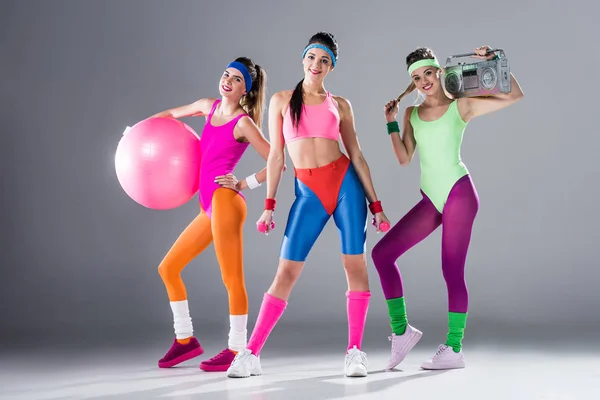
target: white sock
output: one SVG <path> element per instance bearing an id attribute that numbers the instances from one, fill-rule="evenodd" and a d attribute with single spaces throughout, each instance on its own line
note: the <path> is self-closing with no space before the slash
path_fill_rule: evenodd
<path id="1" fill-rule="evenodd" d="M 244 350 L 247 344 L 247 315 L 230 315 L 230 328 L 228 346 L 230 349 L 238 352 Z"/>
<path id="2" fill-rule="evenodd" d="M 189 338 L 193 335 L 193 328 L 188 306 L 188 300 L 181 301 L 169 302 L 173 313 L 174 321 L 174 329 L 177 340 Z"/>

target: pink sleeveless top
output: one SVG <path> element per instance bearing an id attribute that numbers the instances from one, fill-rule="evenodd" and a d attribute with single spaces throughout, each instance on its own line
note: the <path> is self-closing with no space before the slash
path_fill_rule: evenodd
<path id="1" fill-rule="evenodd" d="M 234 136 L 234 129 L 239 119 L 248 114 L 241 114 L 224 124 L 219 126 L 213 126 L 211 123 L 212 116 L 217 106 L 221 100 L 216 100 L 213 105 L 209 114 L 200 139 L 200 147 L 201 159 L 199 177 L 199 200 L 202 208 L 211 218 L 212 210 L 212 198 L 215 191 L 222 186 L 214 182 L 216 176 L 232 173 L 249 144 L 246 142 L 242 143 L 237 141 Z M 244 197 L 241 193 L 237 192 L 240 196 Z"/>
<path id="2" fill-rule="evenodd" d="M 340 123 L 340 118 L 338 109 L 331 94 L 327 92 L 325 101 L 317 105 L 307 105 L 303 104 L 300 122 L 296 130 L 291 117 L 291 111 L 289 105 L 285 114 L 282 128 L 285 141 L 288 143 L 301 139 L 310 138 L 325 138 L 337 141 L 340 133 L 339 127 Z"/>

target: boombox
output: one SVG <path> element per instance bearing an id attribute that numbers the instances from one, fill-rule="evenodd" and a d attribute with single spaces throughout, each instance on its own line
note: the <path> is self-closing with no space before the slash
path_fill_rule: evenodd
<path id="1" fill-rule="evenodd" d="M 499 56 L 491 60 L 486 60 L 476 61 L 469 63 L 465 62 L 450 66 L 452 59 L 475 56 L 477 53 L 471 53 L 454 55 L 447 58 L 446 64 L 443 69 L 444 73 L 442 81 L 445 90 L 454 98 L 467 97 L 486 96 L 511 92 L 511 80 L 509 63 L 502 49 L 489 50 Z"/>

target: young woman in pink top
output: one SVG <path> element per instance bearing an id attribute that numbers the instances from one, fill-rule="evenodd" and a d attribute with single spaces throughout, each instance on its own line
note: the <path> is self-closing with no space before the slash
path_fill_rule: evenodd
<path id="1" fill-rule="evenodd" d="M 269 111 L 269 132 L 272 144 L 267 163 L 267 197 L 264 213 L 257 223 L 265 224 L 267 233 L 271 227 L 276 194 L 284 161 L 285 143 L 295 169 L 295 185 L 296 199 L 290 211 L 281 248 L 279 266 L 273 283 L 264 297 L 257 321 L 246 350 L 239 352 L 227 373 L 228 377 L 245 377 L 262 374 L 259 358 L 260 352 L 268 336 L 283 313 L 293 286 L 299 277 L 309 252 L 325 225 L 332 215 L 340 234 L 342 258 L 348 282 L 347 305 L 349 338 L 345 362 L 345 375 L 350 376 L 367 376 L 367 362 L 365 353 L 360 349 L 370 296 L 365 253 L 366 248 L 367 198 L 378 232 L 382 223 L 389 224 L 374 190 L 368 165 L 364 158 L 355 132 L 353 112 L 348 99 L 332 95 L 324 89 L 324 78 L 336 67 L 338 47 L 332 34 L 320 31 L 311 38 L 301 57 L 305 76 L 295 89 L 276 93 L 271 99 Z M 344 145 L 347 156 L 340 149 L 339 138 Z"/>
<path id="2" fill-rule="evenodd" d="M 200 139 L 201 160 L 199 188 L 200 212 L 179 237 L 163 259 L 158 269 L 166 288 L 174 318 L 175 338 L 171 348 L 158 363 L 160 368 L 168 368 L 202 354 L 204 350 L 193 334 L 193 328 L 188 306 L 186 289 L 180 275 L 185 266 L 213 242 L 223 281 L 228 292 L 230 315 L 230 326 L 228 347 L 214 357 L 201 363 L 200 368 L 206 371 L 226 371 L 236 353 L 246 347 L 248 303 L 243 272 L 242 228 L 246 217 L 246 205 L 241 191 L 247 188 L 254 189 L 266 180 L 266 168 L 238 182 L 232 172 L 250 143 L 265 160 L 271 147 L 260 131 L 266 93 L 266 72 L 249 58 L 240 57 L 227 66 L 219 82 L 220 99 L 204 98 L 190 104 L 157 113 L 152 117 L 163 117 L 180 118 L 190 116 L 206 116 L 206 123 Z"/>

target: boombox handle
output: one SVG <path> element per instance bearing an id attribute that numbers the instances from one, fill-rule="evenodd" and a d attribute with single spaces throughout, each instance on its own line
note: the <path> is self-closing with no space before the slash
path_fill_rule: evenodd
<path id="1" fill-rule="evenodd" d="M 463 54 L 454 55 L 447 57 L 446 63 L 444 68 L 448 66 L 452 59 L 457 58 L 469 57 L 477 55 L 477 53 L 467 53 Z M 494 50 L 489 50 L 488 49 L 487 54 L 495 52 L 500 54 L 500 58 L 505 58 L 505 54 L 503 49 L 492 49 Z"/>

